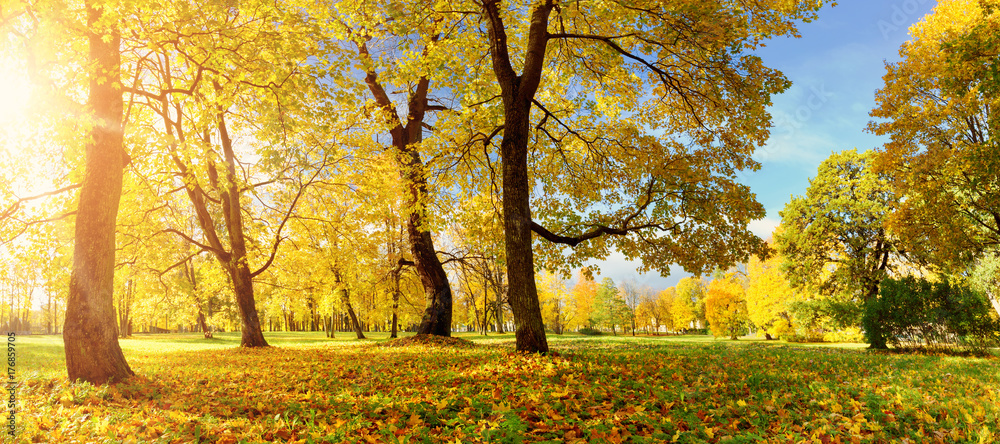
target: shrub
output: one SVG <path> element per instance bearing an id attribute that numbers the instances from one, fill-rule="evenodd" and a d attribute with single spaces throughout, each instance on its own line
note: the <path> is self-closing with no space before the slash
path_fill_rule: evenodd
<path id="1" fill-rule="evenodd" d="M 860 343 L 865 342 L 865 337 L 860 328 L 858 327 L 850 327 L 843 329 L 824 333 L 823 338 L 825 342 Z"/>
<path id="2" fill-rule="evenodd" d="M 578 332 L 581 334 L 586 335 L 594 335 L 592 336 L 602 335 L 603 333 L 599 330 L 589 327 L 583 327 L 585 328 L 581 328 Z"/>
<path id="3" fill-rule="evenodd" d="M 935 350 L 963 348 L 980 353 L 1000 340 L 1000 322 L 991 315 L 991 306 L 986 297 L 970 288 L 945 282 L 936 283 L 910 277 L 901 279 L 887 279 L 882 282 L 878 295 L 865 303 L 862 323 L 866 338 L 872 348 L 883 349 L 890 345 L 900 348 L 924 348 Z"/>

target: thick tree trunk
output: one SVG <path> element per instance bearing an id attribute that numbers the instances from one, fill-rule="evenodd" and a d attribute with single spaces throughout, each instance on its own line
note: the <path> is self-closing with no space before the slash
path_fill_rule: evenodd
<path id="1" fill-rule="evenodd" d="M 426 77 L 419 79 L 407 105 L 406 122 L 399 120 L 396 106 L 391 100 L 380 82 L 376 72 L 368 71 L 364 79 L 376 102 L 389 117 L 392 126 L 390 133 L 401 178 L 408 190 L 406 206 L 408 210 L 407 229 L 416 270 L 425 292 L 427 306 L 418 330 L 420 334 L 450 336 L 452 315 L 452 292 L 445 272 L 437 256 L 426 215 L 428 201 L 427 182 L 428 172 L 416 148 L 422 140 L 423 125 L 427 109 L 427 96 L 430 81 Z M 363 43 L 358 45 L 359 54 L 364 57 L 370 56 L 367 45 Z"/>
<path id="2" fill-rule="evenodd" d="M 268 343 L 264 338 L 255 303 L 251 274 L 246 264 L 245 255 L 239 261 L 230 264 L 230 272 L 241 320 L 241 347 L 267 347 Z"/>
<path id="3" fill-rule="evenodd" d="M 393 138 L 403 178 L 409 189 L 408 198 L 406 204 L 410 211 L 406 226 L 416 271 L 424 289 L 427 305 L 418 330 L 418 334 L 427 334 L 450 337 L 452 316 L 452 291 L 446 274 L 436 252 L 425 212 L 428 200 L 426 178 L 428 173 L 418 153 L 410 145 L 422 141 L 421 133 L 422 111 L 418 123 L 413 120 L 405 127 L 393 131 Z"/>
<path id="4" fill-rule="evenodd" d="M 522 74 L 518 76 L 512 65 L 499 0 L 487 0 L 482 3 L 489 40 L 489 47 L 493 69 L 500 87 L 504 108 L 504 122 L 501 152 L 503 199 L 503 212 L 508 282 L 508 299 L 514 315 L 517 351 L 546 353 L 548 349 L 534 278 L 530 206 L 530 182 L 528 176 L 527 158 L 530 126 L 530 112 L 532 101 L 540 83 L 547 42 L 547 22 L 554 3 L 548 0 L 533 6 L 526 44 Z"/>
<path id="5" fill-rule="evenodd" d="M 249 268 L 241 207 L 239 187 L 236 176 L 236 159 L 225 122 L 224 116 L 220 113 L 218 127 L 226 165 L 226 184 L 220 194 L 221 205 L 231 249 L 229 257 L 229 263 L 225 265 L 230 274 L 241 318 L 241 347 L 265 347 L 269 345 L 264 338 L 256 307 L 252 281 L 253 277 Z"/>
<path id="6" fill-rule="evenodd" d="M 115 253 L 115 228 L 127 156 L 123 143 L 123 103 L 120 89 L 120 38 L 114 30 L 98 30 L 103 13 L 87 1 L 89 36 L 89 59 L 95 63 L 91 74 L 88 104 L 94 120 L 86 150 L 86 162 L 76 218 L 73 269 L 71 275 L 63 337 L 64 341 L 68 376 L 71 381 L 82 380 L 95 384 L 119 382 L 133 375 L 118 343 L 118 332 L 113 301 Z"/>
<path id="7" fill-rule="evenodd" d="M 530 206 L 527 171 L 527 144 L 530 103 L 523 100 L 505 104 L 505 131 L 501 146 L 502 157 L 503 215 L 507 265 L 507 275 L 509 283 L 508 299 L 512 308 L 515 322 L 516 350 L 531 352 L 548 352 L 548 346 L 541 314 L 534 275 Z"/>

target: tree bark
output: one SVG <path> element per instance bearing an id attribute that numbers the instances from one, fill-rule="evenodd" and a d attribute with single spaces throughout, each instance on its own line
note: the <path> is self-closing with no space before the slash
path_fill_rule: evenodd
<path id="1" fill-rule="evenodd" d="M 389 337 L 391 339 L 398 337 L 397 331 L 398 327 L 398 311 L 400 295 L 400 278 L 401 266 L 397 264 L 393 269 L 392 276 L 393 285 L 392 304 L 391 333 Z"/>
<path id="2" fill-rule="evenodd" d="M 199 307 L 197 319 L 199 326 L 202 330 L 204 338 L 208 339 L 213 338 L 213 333 L 207 323 L 205 314 L 204 314 L 203 310 Z"/>
<path id="3" fill-rule="evenodd" d="M 230 245 L 230 252 L 226 266 L 232 280 L 237 304 L 241 317 L 241 347 L 265 347 L 269 345 L 264 338 L 256 307 L 251 272 L 249 268 L 240 199 L 240 192 L 235 170 L 236 166 L 235 155 L 225 122 L 224 115 L 220 112 L 218 126 L 226 167 L 226 184 L 220 192 L 220 200 Z"/>
<path id="4" fill-rule="evenodd" d="M 115 252 L 115 228 L 127 156 L 123 142 L 123 103 L 120 89 L 120 37 L 116 30 L 99 30 L 98 23 L 103 19 L 103 11 L 87 1 L 89 57 L 95 64 L 90 80 L 88 104 L 94 120 L 85 152 L 86 162 L 76 218 L 74 255 L 63 335 L 68 376 L 71 381 L 82 380 L 95 384 L 115 383 L 134 375 L 125 358 L 118 342 L 118 332 L 113 303 Z"/>
<path id="5" fill-rule="evenodd" d="M 504 108 L 504 132 L 501 144 L 501 155 L 503 198 L 503 215 L 508 279 L 509 283 L 508 297 L 514 316 L 517 351 L 545 353 L 548 349 L 534 277 L 530 204 L 530 186 L 527 163 L 531 105 L 540 81 L 547 42 L 547 22 L 554 3 L 547 0 L 533 7 L 522 74 L 518 76 L 512 66 L 498 0 L 483 1 L 489 40 L 489 47 L 493 69 L 500 87 Z"/>

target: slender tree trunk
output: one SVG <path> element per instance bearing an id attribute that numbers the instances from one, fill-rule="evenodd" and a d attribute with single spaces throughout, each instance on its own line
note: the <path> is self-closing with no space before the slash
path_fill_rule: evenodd
<path id="1" fill-rule="evenodd" d="M 76 217 L 74 255 L 63 335 L 68 376 L 71 381 L 83 380 L 96 384 L 119 382 L 133 375 L 120 347 L 113 303 L 115 252 L 115 227 L 122 189 L 124 170 L 128 157 L 123 146 L 123 103 L 120 89 L 120 37 L 115 29 L 102 29 L 103 11 L 87 1 L 89 59 L 95 63 L 91 74 L 88 106 L 94 118 L 85 152 L 85 168 Z"/>
<path id="2" fill-rule="evenodd" d="M 398 318 L 398 312 L 400 293 L 400 271 L 401 273 L 400 265 L 396 264 L 394 268 L 392 274 L 393 285 L 392 304 L 391 333 L 389 337 L 392 338 L 397 338 Z"/>
<path id="3" fill-rule="evenodd" d="M 496 331 L 499 335 L 505 333 L 503 315 L 503 307 L 502 302 L 503 302 L 501 293 L 498 288 L 495 304 L 495 319 Z"/>
<path id="4" fill-rule="evenodd" d="M 340 301 L 347 311 L 347 315 L 352 328 L 355 332 L 358 339 L 366 339 L 361 326 L 351 304 L 348 290 L 343 286 L 339 271 L 334 270 L 335 283 L 338 287 L 335 291 L 339 293 Z"/>
<path id="5" fill-rule="evenodd" d="M 202 309 L 199 306 L 197 321 L 203 333 L 204 338 L 208 339 L 213 338 L 213 333 L 207 323 L 206 317 Z"/>

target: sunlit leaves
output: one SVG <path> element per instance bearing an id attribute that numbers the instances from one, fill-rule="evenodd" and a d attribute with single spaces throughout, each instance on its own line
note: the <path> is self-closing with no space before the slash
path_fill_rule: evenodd
<path id="1" fill-rule="evenodd" d="M 904 266 L 903 257 L 883 225 L 898 198 L 892 194 L 886 177 L 873 171 L 871 167 L 872 152 L 858 153 L 855 149 L 833 154 L 821 164 L 805 195 L 793 197 L 782 212 L 782 229 L 774 236 L 778 250 L 785 260 L 785 272 L 793 287 L 803 288 L 844 299 L 860 300 L 872 297 L 878 291 L 878 284 L 890 271 Z"/>
<path id="2" fill-rule="evenodd" d="M 718 276 L 710 282 L 705 300 L 705 315 L 710 329 L 716 337 L 722 336 L 736 339 L 747 326 L 747 305 L 744 284 L 736 273 L 730 273 L 723 276 Z"/>
<path id="3" fill-rule="evenodd" d="M 878 168 L 892 175 L 893 191 L 903 198 L 887 224 L 899 236 L 907 250 L 941 267 L 958 272 L 982 250 L 994 250 L 1000 241 L 1000 227 L 997 223 L 998 177 L 996 130 L 998 99 L 996 93 L 996 29 L 1000 21 L 995 2 L 972 0 L 940 1 L 932 13 L 910 28 L 913 38 L 900 48 L 901 61 L 887 66 L 885 85 L 876 95 L 877 107 L 870 112 L 874 119 L 869 125 L 870 132 L 891 137 L 876 160 Z"/>

